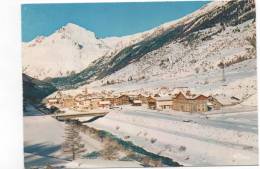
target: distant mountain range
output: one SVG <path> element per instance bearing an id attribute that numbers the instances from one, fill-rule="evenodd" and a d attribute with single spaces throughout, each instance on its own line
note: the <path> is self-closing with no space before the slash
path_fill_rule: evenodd
<path id="1" fill-rule="evenodd" d="M 76 73 L 78 73 L 88 67 L 91 63 L 97 59 L 104 57 L 109 57 L 117 54 L 121 50 L 128 46 L 138 42 L 142 40 L 147 37 L 150 33 L 149 31 L 142 33 L 129 36 L 119 37 L 111 37 L 103 39 L 97 39 L 94 33 L 83 28 L 73 23 L 69 23 L 64 26 L 51 35 L 47 37 L 42 36 L 38 37 L 30 42 L 24 43 L 22 45 L 23 69 L 23 73 L 24 73 L 33 77 L 41 80 L 56 77 L 61 77 L 73 75 Z"/>

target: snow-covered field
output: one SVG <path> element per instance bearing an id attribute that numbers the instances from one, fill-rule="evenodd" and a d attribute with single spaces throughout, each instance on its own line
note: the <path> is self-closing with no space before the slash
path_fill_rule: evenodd
<path id="1" fill-rule="evenodd" d="M 61 145 L 63 141 L 64 124 L 57 121 L 49 116 L 39 115 L 37 116 L 24 116 L 24 139 L 25 167 L 30 168 L 35 166 L 39 167 L 39 166 L 43 167 L 48 164 L 52 165 L 53 164 L 60 164 L 69 162 L 65 158 L 61 156 Z"/>
<path id="2" fill-rule="evenodd" d="M 127 136 L 129 136 L 127 140 L 142 147 L 148 151 L 168 157 L 186 166 L 205 166 L 228 165 L 258 165 L 258 145 L 257 112 L 256 107 L 237 106 L 230 108 L 225 108 L 222 110 L 216 111 L 210 114 L 192 114 L 180 112 L 151 110 L 141 107 L 123 106 L 122 109 L 113 110 L 103 118 L 99 119 L 87 125 L 100 129 L 106 130 L 123 139 Z"/>
<path id="3" fill-rule="evenodd" d="M 258 165 L 258 135 L 257 108 L 254 106 L 239 105 L 209 112 L 202 114 L 193 114 L 168 110 L 161 111 L 148 109 L 144 107 L 135 107 L 127 105 L 119 108 L 112 109 L 106 116 L 90 123 L 87 123 L 88 126 L 107 131 L 126 141 L 130 141 L 150 152 L 163 156 L 168 157 L 185 166 L 246 165 Z M 137 162 L 133 161 L 121 162 L 123 161 L 109 161 L 102 159 L 80 159 L 73 162 L 69 161 L 67 155 L 62 152 L 61 145 L 64 140 L 64 128 L 65 124 L 56 120 L 48 115 L 39 115 L 33 116 L 24 116 L 24 146 L 25 168 L 39 167 L 43 167 L 48 164 L 54 166 L 61 166 L 65 168 L 76 168 L 105 167 L 109 166 L 114 167 L 124 166 L 133 167 L 141 166 Z M 85 134 L 83 138 L 87 153 L 96 152 L 102 150 L 103 146 L 100 142 Z"/>
<path id="4" fill-rule="evenodd" d="M 46 115 L 38 115 L 36 116 L 24 116 L 24 156 L 25 168 L 31 168 L 35 167 L 40 168 L 45 168 L 48 164 L 55 167 L 70 168 L 80 168 L 103 167 L 120 167 L 118 166 L 127 167 L 141 167 L 139 163 L 135 161 L 124 161 L 97 159 L 86 159 L 82 158 L 75 161 L 71 161 L 67 154 L 63 153 L 61 146 L 64 140 L 64 122 L 60 122 L 50 116 Z M 82 138 L 82 142 L 84 143 L 86 150 L 85 154 L 100 151 L 104 146 L 100 142 L 85 134 L 81 134 Z"/>

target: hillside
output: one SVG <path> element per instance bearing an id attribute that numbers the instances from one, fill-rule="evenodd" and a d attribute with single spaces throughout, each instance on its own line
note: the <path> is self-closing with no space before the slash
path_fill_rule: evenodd
<path id="1" fill-rule="evenodd" d="M 50 84 L 33 78 L 27 75 L 23 74 L 23 92 L 24 104 L 29 103 L 40 103 L 42 99 L 49 95 L 57 90 L 55 87 Z"/>
<path id="2" fill-rule="evenodd" d="M 183 41 L 185 42 L 174 41 L 164 46 L 145 55 L 137 61 L 130 64 L 116 72 L 100 80 L 91 83 L 86 86 L 95 87 L 99 86 L 104 89 L 118 91 L 116 92 L 132 91 L 137 93 L 141 91 L 153 92 L 156 88 L 155 94 L 162 88 L 166 88 L 172 90 L 185 87 L 191 89 L 199 93 L 203 93 L 207 95 L 225 93 L 225 95 L 234 96 L 241 99 L 245 99 L 250 96 L 255 94 L 256 90 L 256 61 L 255 48 L 250 44 L 250 40 L 254 39 L 255 25 L 252 19 L 241 24 L 234 26 L 228 26 L 219 33 L 208 38 L 208 32 L 213 32 L 221 30 L 221 26 L 207 29 L 196 33 L 197 38 L 191 42 Z M 224 82 L 222 71 L 219 65 L 222 61 L 225 65 L 224 76 Z M 209 38 L 206 40 L 202 39 Z"/>
<path id="3" fill-rule="evenodd" d="M 60 88 L 72 88 L 87 84 L 96 80 L 100 80 L 100 84 L 103 85 L 117 82 L 121 83 L 133 79 L 137 80 L 152 79 L 157 80 L 156 77 L 161 77 L 161 73 L 179 77 L 183 77 L 194 74 L 196 68 L 200 68 L 199 72 L 203 72 L 203 68 L 217 72 L 220 71 L 217 65 L 223 58 L 228 59 L 236 59 L 233 57 L 242 57 L 239 61 L 256 58 L 249 54 L 246 49 L 253 50 L 249 42 L 244 39 L 253 38 L 255 28 L 254 24 L 255 12 L 254 2 L 250 0 L 247 1 L 238 1 L 212 2 L 191 14 L 176 21 L 165 24 L 157 28 L 157 31 L 146 37 L 144 40 L 125 48 L 115 55 L 101 57 L 93 62 L 85 69 L 79 73 L 69 76 L 61 78 L 54 78 L 51 82 L 56 86 Z M 228 41 L 234 44 L 224 43 L 220 38 L 227 37 L 226 33 L 230 35 Z M 242 31 L 239 30 L 244 28 L 248 30 Z M 239 38 L 239 42 L 233 41 Z M 225 45 L 228 45 L 225 50 L 224 47 Z M 214 46 L 209 50 L 209 46 Z M 239 54 L 241 56 L 235 56 Z M 228 63 L 230 60 L 226 60 Z"/>

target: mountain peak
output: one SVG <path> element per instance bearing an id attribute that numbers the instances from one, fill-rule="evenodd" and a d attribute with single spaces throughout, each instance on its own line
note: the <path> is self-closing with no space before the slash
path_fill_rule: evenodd
<path id="1" fill-rule="evenodd" d="M 86 29 L 85 28 L 73 23 L 67 23 L 66 25 L 61 27 L 58 31 L 60 33 L 66 33 L 72 35 L 80 35 L 80 33 L 82 37 L 82 35 L 85 36 L 83 35 L 87 36 L 92 39 L 96 39 L 95 33 Z"/>
<path id="2" fill-rule="evenodd" d="M 67 23 L 64 27 L 63 25 L 64 28 L 72 30 L 82 30 L 82 29 L 86 30 L 86 29 L 76 24 L 72 23 Z"/>

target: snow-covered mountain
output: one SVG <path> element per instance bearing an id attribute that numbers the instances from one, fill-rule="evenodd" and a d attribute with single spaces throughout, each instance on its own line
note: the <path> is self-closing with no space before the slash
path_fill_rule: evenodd
<path id="1" fill-rule="evenodd" d="M 68 46 L 66 54 L 69 53 L 63 60 L 50 61 L 51 55 L 41 55 L 46 57 L 46 65 L 41 69 L 43 59 L 39 59 L 39 66 L 31 59 L 28 60 L 24 59 L 25 72 L 33 74 L 38 71 L 38 78 L 55 77 L 49 81 L 58 88 L 76 88 L 80 86 L 86 87 L 98 87 L 99 89 L 112 90 L 119 92 L 152 91 L 158 92 L 163 87 L 169 91 L 165 93 L 171 93 L 174 88 L 185 87 L 206 94 L 219 94 L 225 91 L 224 95 L 233 96 L 244 101 L 252 96 L 256 97 L 256 74 L 255 23 L 255 8 L 254 1 L 250 0 L 245 0 L 241 1 L 215 1 L 208 4 L 193 13 L 175 21 L 167 23 L 148 31 L 129 36 L 121 37 L 113 37 L 102 39 L 96 39 L 94 34 L 71 23 L 49 37 L 45 38 L 46 42 L 50 42 L 50 39 L 60 36 L 59 32 L 67 38 L 59 40 L 60 47 L 47 44 L 44 48 L 44 39 L 40 41 L 40 47 L 43 51 L 35 49 L 34 53 L 42 53 L 47 52 L 46 48 L 50 48 L 50 52 L 62 52 L 62 46 Z M 76 73 L 57 74 L 58 71 L 65 71 L 66 65 L 72 66 L 70 70 Z M 71 51 L 75 50 L 79 56 L 85 56 L 81 58 L 74 55 L 75 61 L 71 59 Z M 225 64 L 225 82 L 223 82 L 221 63 Z M 31 46 L 37 47 L 39 39 L 29 43 L 26 48 Z M 30 63 L 31 68 L 26 68 L 26 62 Z M 55 65 L 60 62 L 59 70 Z M 93 44 L 89 49 L 86 44 Z M 24 54 L 25 58 L 32 55 Z M 65 42 L 73 45 L 64 45 Z M 46 71 L 50 67 L 54 69 Z M 97 44 L 101 45 L 96 49 Z M 42 75 L 41 72 L 48 72 Z M 90 51 L 93 55 L 88 55 Z M 62 54 L 57 56 L 62 58 Z M 80 29 L 74 32 L 75 29 Z"/>
<path id="2" fill-rule="evenodd" d="M 140 41 L 124 48 L 116 54 L 103 56 L 93 62 L 85 69 L 78 74 L 67 77 L 53 79 L 52 81 L 56 86 L 75 87 L 98 80 L 100 85 L 104 85 L 114 83 L 123 83 L 129 80 L 141 80 L 154 79 L 155 82 L 163 76 L 183 78 L 186 76 L 192 76 L 197 71 L 201 73 L 213 71 L 220 72 L 219 64 L 224 58 L 226 62 L 235 63 L 255 58 L 255 54 L 252 55 L 247 51 L 253 48 L 248 39 L 253 38 L 255 30 L 255 8 L 254 1 L 250 0 L 244 1 L 215 1 L 208 4 L 193 13 L 182 18 L 162 25 L 148 32 L 146 36 Z"/>
<path id="3" fill-rule="evenodd" d="M 148 53 L 138 60 L 111 74 L 99 80 L 93 82 L 88 85 L 90 87 L 99 86 L 104 89 L 120 92 L 130 91 L 138 93 L 141 91 L 151 91 L 159 92 L 161 88 L 166 88 L 168 91 L 164 93 L 172 93 L 173 89 L 186 87 L 199 93 L 210 94 L 225 93 L 226 95 L 233 96 L 240 99 L 244 99 L 256 93 L 256 56 L 254 51 L 254 47 L 250 44 L 250 39 L 254 37 L 255 29 L 255 24 L 252 19 L 241 24 L 234 26 L 228 26 L 223 29 L 220 25 L 216 27 L 203 30 L 195 33 L 196 38 L 191 41 L 174 41 L 158 49 Z M 225 62 L 225 69 L 224 74 L 225 82 L 222 81 L 222 70 L 219 66 L 220 62 Z M 209 33 L 216 35 L 209 36 Z"/>
<path id="4" fill-rule="evenodd" d="M 96 39 L 95 34 L 80 27 L 76 25 L 69 23 L 48 37 L 41 36 L 28 43 L 23 43 L 22 49 L 23 63 L 23 72 L 35 78 L 42 79 L 49 77 L 63 76 L 78 72 L 84 68 L 92 61 L 105 54 L 110 48 L 101 41 Z"/>
<path id="5" fill-rule="evenodd" d="M 82 86 L 76 91 L 84 90 L 86 87 L 101 90 L 106 90 L 120 92 L 152 94 L 160 92 L 164 94 L 174 93 L 176 89 L 184 88 L 193 92 L 202 93 L 206 95 L 214 95 L 220 99 L 238 98 L 244 104 L 255 105 L 257 85 L 256 81 L 256 49 L 255 45 L 256 41 L 255 35 L 256 31 L 255 22 L 255 9 L 254 2 L 250 0 L 246 1 L 235 1 L 213 2 L 190 15 L 177 21 L 162 25 L 161 32 L 155 35 L 152 33 L 143 40 L 135 44 L 128 46 L 115 55 L 108 57 L 102 57 L 90 64 L 90 66 L 78 74 L 69 77 L 53 79 L 52 83 L 59 87 L 75 87 Z M 225 64 L 224 75 L 221 67 L 221 63 Z M 167 29 L 165 29 L 165 25 L 168 25 Z"/>
<path id="6" fill-rule="evenodd" d="M 101 39 L 96 38 L 94 33 L 83 28 L 73 23 L 69 23 L 64 26 L 48 37 L 40 36 L 29 42 L 22 44 L 23 72 L 24 73 L 38 79 L 43 79 L 48 78 L 68 76 L 79 72 L 86 68 L 90 63 L 99 58 L 105 56 L 115 55 L 119 51 L 127 46 L 131 45 L 138 42 L 142 40 L 149 35 L 149 32 L 146 32 L 129 36 L 119 37 L 112 37 Z"/>
<path id="7" fill-rule="evenodd" d="M 109 63 L 107 68 L 97 76 L 95 81 L 91 82 L 88 87 L 100 86 L 102 91 L 102 89 L 123 92 L 129 91 L 138 93 L 143 92 L 159 92 L 163 87 L 169 91 L 165 93 L 171 93 L 177 88 L 186 88 L 190 89 L 194 92 L 216 95 L 223 95 L 230 98 L 232 96 L 244 101 L 251 97 L 256 98 L 256 63 L 255 34 L 256 30 L 255 25 L 255 10 L 253 1 L 226 1 L 226 3 L 220 2 L 214 2 L 194 13 L 175 23 L 176 28 L 149 41 L 144 41 L 129 48 L 115 58 Z M 222 62 L 225 66 L 224 77 L 221 67 Z M 147 47 L 152 48 L 152 50 L 147 51 Z M 249 104 L 257 105 L 255 103 L 248 103 Z M 220 4 L 224 6 L 214 5 Z"/>
<path id="8" fill-rule="evenodd" d="M 69 23 L 47 37 L 43 36 L 40 36 L 29 42 L 22 42 L 23 72 L 24 73 L 34 78 L 42 80 L 47 78 L 66 77 L 80 72 L 88 67 L 93 61 L 97 61 L 99 59 L 110 60 L 125 48 L 131 46 L 144 40 L 154 38 L 166 32 L 170 29 L 174 29 L 179 20 L 174 20 L 176 21 L 169 22 L 147 31 L 131 35 L 120 37 L 110 37 L 102 39 L 96 38 L 94 33 L 73 23 Z M 197 13 L 204 14 L 206 10 L 201 9 L 196 12 L 181 19 L 182 20 L 188 19 Z M 212 5 L 207 5 L 207 9 L 218 6 L 220 6 L 227 2 L 223 2 Z"/>

